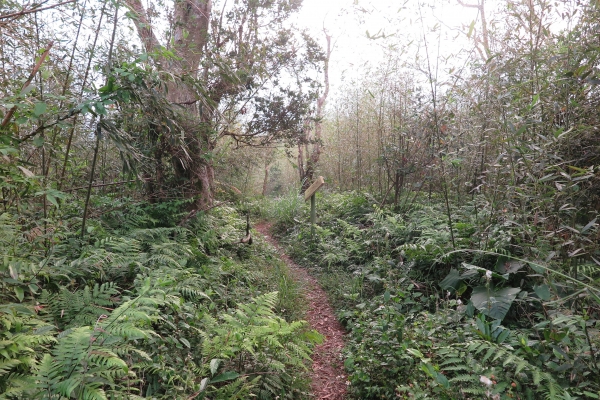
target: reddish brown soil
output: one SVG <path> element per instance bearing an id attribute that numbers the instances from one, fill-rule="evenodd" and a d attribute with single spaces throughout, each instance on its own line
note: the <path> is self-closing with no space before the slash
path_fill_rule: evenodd
<path id="1" fill-rule="evenodd" d="M 276 248 L 281 257 L 288 265 L 296 278 L 302 285 L 305 296 L 309 303 L 305 318 L 312 327 L 325 337 L 324 342 L 316 347 L 313 354 L 313 362 L 311 374 L 311 389 L 314 399 L 343 400 L 346 396 L 346 376 L 344 371 L 341 351 L 344 345 L 344 330 L 336 318 L 332 308 L 329 304 L 326 294 L 315 279 L 304 269 L 298 266 L 283 250 L 269 232 L 270 224 L 262 223 L 255 226 L 256 230 L 262 234 L 268 242 Z"/>

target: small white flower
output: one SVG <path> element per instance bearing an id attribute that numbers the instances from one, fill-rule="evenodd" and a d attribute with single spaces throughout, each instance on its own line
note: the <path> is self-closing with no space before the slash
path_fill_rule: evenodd
<path id="1" fill-rule="evenodd" d="M 487 377 L 483 375 L 481 376 L 480 377 L 480 382 L 484 384 L 489 387 L 490 386 L 491 386 L 493 382 Z"/>
<path id="2" fill-rule="evenodd" d="M 458 305 L 462 305 L 462 301 L 459 299 L 458 298 L 457 303 Z"/>
<path id="3" fill-rule="evenodd" d="M 493 271 L 489 270 L 487 271 L 486 272 L 486 279 L 489 281 L 492 277 L 492 272 Z"/>

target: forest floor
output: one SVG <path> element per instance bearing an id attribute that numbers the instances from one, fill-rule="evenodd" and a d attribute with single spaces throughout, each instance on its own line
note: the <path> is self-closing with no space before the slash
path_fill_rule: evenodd
<path id="1" fill-rule="evenodd" d="M 310 374 L 311 382 L 311 391 L 314 398 L 320 400 L 342 400 L 346 398 L 346 382 L 347 378 L 343 368 L 342 351 L 344 344 L 344 330 L 337 319 L 325 293 L 316 280 L 303 268 L 294 263 L 292 259 L 285 253 L 277 241 L 269 233 L 271 225 L 267 223 L 260 223 L 254 228 L 263 235 L 267 242 L 274 246 L 282 259 L 290 268 L 296 280 L 300 283 L 305 296 L 308 302 L 305 319 L 310 325 L 314 329 L 324 336 L 324 342 L 314 348 L 312 370 Z"/>

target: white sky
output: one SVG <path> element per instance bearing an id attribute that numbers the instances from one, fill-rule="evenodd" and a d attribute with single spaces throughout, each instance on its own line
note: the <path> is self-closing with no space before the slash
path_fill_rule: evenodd
<path id="1" fill-rule="evenodd" d="M 480 32 L 481 22 L 478 9 L 465 7 L 459 4 L 459 0 L 303 0 L 303 6 L 296 21 L 298 26 L 308 28 L 324 47 L 325 39 L 322 30 L 324 25 L 332 36 L 336 44 L 332 54 L 330 66 L 331 98 L 342 88 L 343 83 L 362 77 L 365 73 L 365 62 L 373 66 L 385 61 L 385 49 L 395 45 L 398 50 L 413 40 L 412 44 L 401 57 L 402 61 L 413 63 L 417 54 L 423 60 L 427 55 L 421 43 L 425 32 L 427 38 L 432 70 L 436 67 L 435 63 L 439 62 L 439 78 L 448 77 L 447 71 L 452 67 L 461 68 L 469 54 L 476 59 L 480 57 L 474 50 L 473 40 L 466 36 L 473 21 L 476 32 Z M 506 0 L 485 0 L 485 9 L 488 28 L 492 33 L 496 25 L 499 29 L 505 22 L 499 12 L 508 5 Z M 572 7 L 577 9 L 576 2 L 569 0 L 558 0 L 552 3 L 553 17 L 550 29 L 557 32 L 568 27 L 568 21 L 560 17 L 562 11 Z M 375 40 L 367 38 L 367 30 L 371 36 L 377 36 L 378 32 L 386 34 L 387 39 L 380 38 Z M 461 0 L 467 4 L 478 4 L 481 0 Z M 463 53 L 458 57 L 448 57 L 459 53 Z M 431 30 L 437 24 L 437 31 Z"/>
<path id="2" fill-rule="evenodd" d="M 305 0 L 296 23 L 300 26 L 308 28 L 324 47 L 325 40 L 322 31 L 324 25 L 331 34 L 336 44 L 330 64 L 331 90 L 332 97 L 341 87 L 342 83 L 361 76 L 365 62 L 375 65 L 384 60 L 385 48 L 398 43 L 407 43 L 414 39 L 415 43 L 421 40 L 424 32 L 429 32 L 438 22 L 440 52 L 441 56 L 459 52 L 462 49 L 471 49 L 473 45 L 463 32 L 467 32 L 472 21 L 477 20 L 475 27 L 479 29 L 478 9 L 461 7 L 456 0 Z M 429 50 L 433 63 L 437 58 L 438 36 L 437 32 L 433 34 L 427 34 Z M 498 0 L 487 0 L 486 5 L 486 15 L 489 24 L 493 20 L 495 5 L 499 4 Z M 418 48 L 414 43 L 411 53 L 405 55 L 407 61 L 413 61 Z M 367 37 L 367 30 L 372 37 L 379 33 L 394 36 L 372 40 Z M 430 4 L 422 7 L 419 12 L 419 2 Z M 477 0 L 464 0 L 465 3 L 477 3 Z M 420 56 L 425 57 L 424 51 L 420 50 Z M 440 74 L 444 66 L 440 65 Z"/>

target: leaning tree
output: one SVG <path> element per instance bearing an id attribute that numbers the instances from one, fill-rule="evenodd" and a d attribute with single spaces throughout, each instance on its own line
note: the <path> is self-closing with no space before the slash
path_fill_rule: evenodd
<path id="1" fill-rule="evenodd" d="M 153 68 L 163 77 L 168 77 L 164 89 L 164 101 L 138 102 L 144 111 L 141 118 L 148 121 L 146 139 L 150 141 L 152 149 L 145 153 L 153 159 L 154 165 L 145 172 L 152 197 L 159 198 L 165 187 L 174 185 L 188 197 L 194 197 L 193 207 L 203 210 L 212 204 L 214 192 L 214 151 L 219 142 L 228 136 L 237 144 L 262 145 L 281 139 L 290 140 L 301 132 L 304 116 L 308 113 L 317 88 L 315 72 L 323 58 L 322 52 L 308 36 L 300 33 L 289 24 L 289 17 L 301 7 L 301 0 L 251 0 L 214 2 L 210 0 L 175 0 L 168 19 L 168 27 L 162 35 L 158 33 L 162 25 L 154 22 L 140 0 L 126 0 L 133 21 Z M 162 115 L 160 103 L 171 110 L 169 123 L 156 117 Z M 156 91 L 152 91 L 152 97 L 156 100 Z"/>

